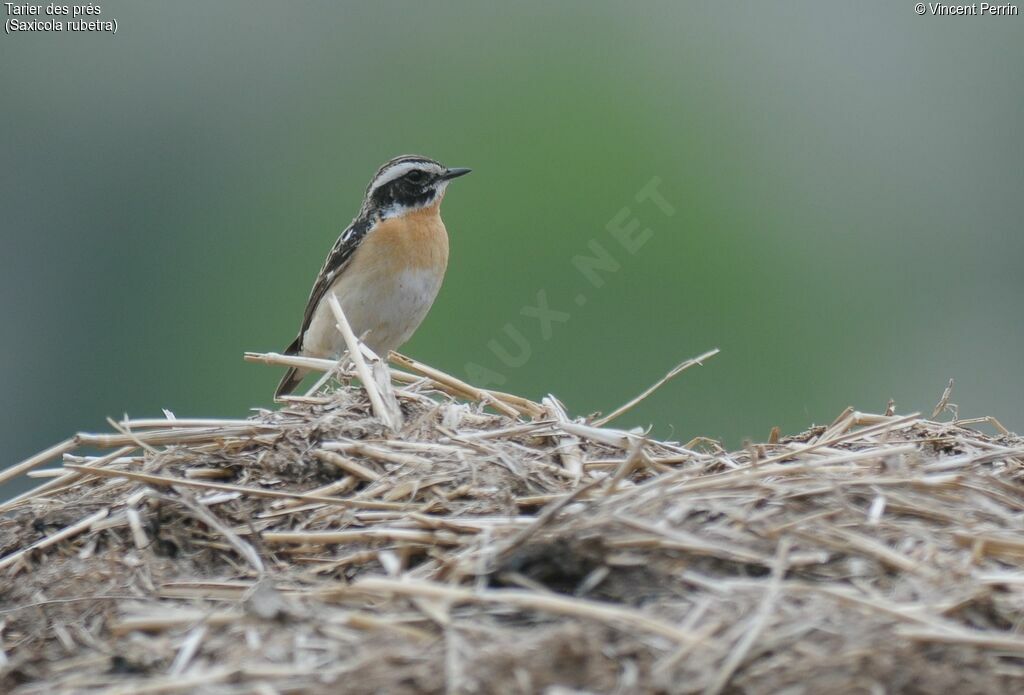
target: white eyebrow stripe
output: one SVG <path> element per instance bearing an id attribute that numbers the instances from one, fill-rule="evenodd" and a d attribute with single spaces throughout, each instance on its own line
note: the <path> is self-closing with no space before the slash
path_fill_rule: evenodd
<path id="1" fill-rule="evenodd" d="M 417 160 L 395 164 L 379 174 L 370 187 L 371 192 L 382 186 L 403 176 L 413 170 L 421 170 L 430 171 L 437 174 L 443 173 L 446 170 L 436 164 L 424 161 Z"/>

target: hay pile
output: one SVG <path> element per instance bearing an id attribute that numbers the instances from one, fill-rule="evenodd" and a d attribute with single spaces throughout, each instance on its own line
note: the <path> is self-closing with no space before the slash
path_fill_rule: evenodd
<path id="1" fill-rule="evenodd" d="M 941 423 L 914 416 L 844 412 L 832 425 L 730 452 L 704 439 L 683 445 L 601 426 L 610 419 L 570 419 L 554 398 L 538 402 L 472 387 L 400 356 L 390 375 L 379 363 L 356 365 L 364 383 L 297 399 L 243 421 L 139 420 L 114 423 L 116 434 L 78 436 L 10 470 L 8 478 L 63 455 L 63 468 L 32 471 L 50 482 L 0 506 L 0 691 L 13 693 L 106 692 L 283 693 L 287 692 L 486 693 L 577 692 L 755 693 L 1008 692 L 1024 688 L 1024 487 L 1021 483 L 1024 441 L 1006 432 L 987 437 L 965 421 Z M 262 354 L 252 359 L 332 369 L 332 363 Z M 114 449 L 106 456 L 74 455 L 81 446 Z"/>

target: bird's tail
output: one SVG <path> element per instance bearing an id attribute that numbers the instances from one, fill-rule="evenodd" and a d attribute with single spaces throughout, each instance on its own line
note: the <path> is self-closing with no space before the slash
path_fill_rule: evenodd
<path id="1" fill-rule="evenodd" d="M 275 399 L 285 395 L 291 394 L 302 381 L 309 371 L 295 367 L 290 367 L 285 373 L 277 387 L 274 395 Z M 284 352 L 287 355 L 294 355 L 299 354 L 301 336 L 299 336 L 288 346 Z"/>

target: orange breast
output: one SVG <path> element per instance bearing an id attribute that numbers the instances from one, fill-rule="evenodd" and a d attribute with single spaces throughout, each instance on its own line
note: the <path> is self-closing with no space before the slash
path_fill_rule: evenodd
<path id="1" fill-rule="evenodd" d="M 439 213 L 439 204 L 382 221 L 365 239 L 356 252 L 352 260 L 352 266 L 361 266 L 366 272 L 393 274 L 406 270 L 432 270 L 443 275 L 447 265 L 449 249 L 447 232 Z"/>

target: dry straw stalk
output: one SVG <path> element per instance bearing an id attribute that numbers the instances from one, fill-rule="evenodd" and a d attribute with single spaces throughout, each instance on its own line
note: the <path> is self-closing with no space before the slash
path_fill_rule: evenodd
<path id="1" fill-rule="evenodd" d="M 1024 527 L 1024 442 L 991 419 L 938 422 L 913 414 L 844 412 L 830 425 L 730 451 L 705 438 L 682 444 L 608 426 L 664 382 L 715 355 L 715 350 L 685 362 L 633 400 L 602 418 L 575 418 L 553 397 L 536 400 L 480 388 L 398 354 L 388 368 L 349 336 L 360 384 L 320 389 L 248 419 L 124 419 L 108 434 L 80 434 L 0 473 L 0 483 L 58 461 L 42 485 L 0 505 L 0 691 L 13 693 L 334 692 L 781 692 L 1009 692 L 1024 688 Z M 335 361 L 251 353 L 247 360 L 351 376 Z M 935 415 L 953 411 L 948 392 Z M 112 449 L 100 457 L 83 450 Z"/>

